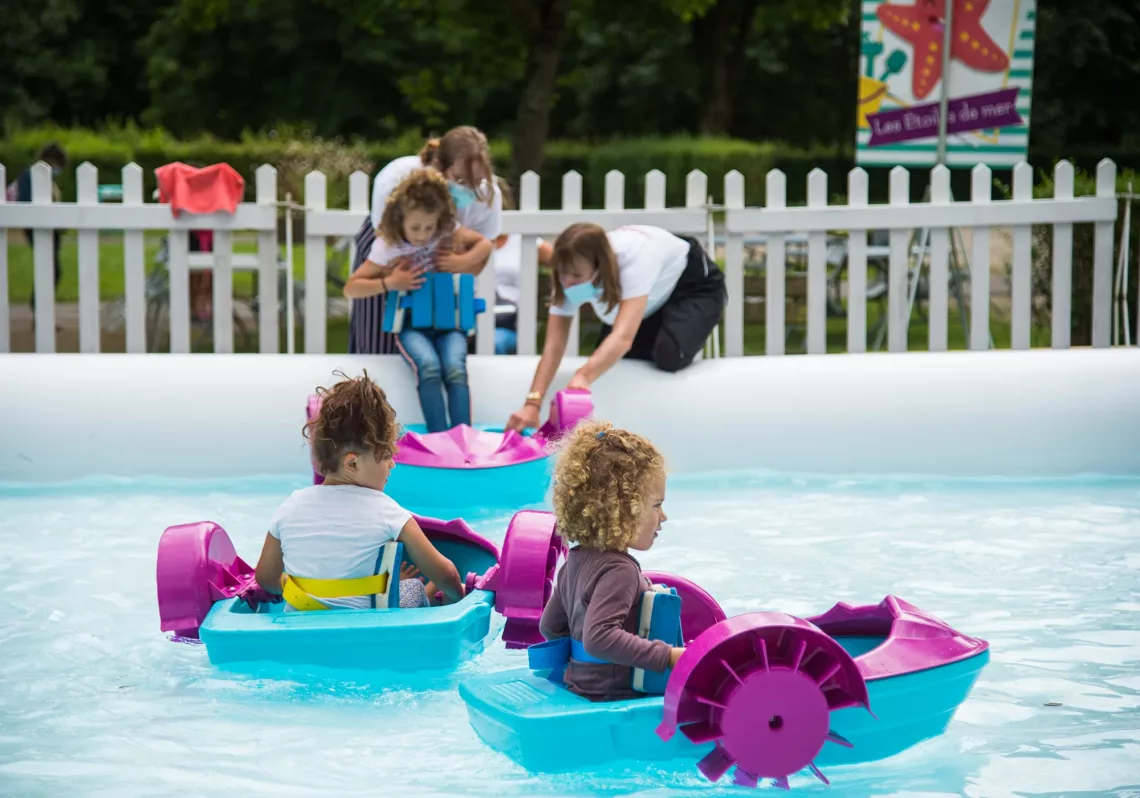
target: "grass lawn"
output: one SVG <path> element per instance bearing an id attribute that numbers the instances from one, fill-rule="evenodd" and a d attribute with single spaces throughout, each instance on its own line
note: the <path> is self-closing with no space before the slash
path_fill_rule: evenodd
<path id="1" fill-rule="evenodd" d="M 31 300 L 33 280 L 32 249 L 24 242 L 22 231 L 10 230 L 8 236 L 9 274 L 8 295 L 10 304 L 26 304 Z M 109 233 L 100 237 L 100 298 L 106 301 L 121 298 L 123 291 L 123 243 L 121 234 Z M 77 236 L 71 233 L 63 235 L 61 257 L 63 273 L 57 294 L 58 302 L 76 302 L 78 298 L 77 271 Z M 327 334 L 328 352 L 347 352 L 348 319 L 333 318 L 328 321 Z M 829 318 L 827 324 L 827 350 L 833 353 L 846 352 L 846 318 Z M 762 324 L 745 324 L 745 354 L 762 355 L 766 349 L 766 327 Z M 909 328 L 909 349 L 922 352 L 928 348 L 928 326 L 925 318 L 916 313 Z M 991 328 L 996 348 L 1008 348 L 1010 344 L 1009 321 L 997 313 L 991 313 Z M 956 312 L 950 313 L 948 333 L 950 350 L 967 349 L 968 332 L 963 330 Z M 237 299 L 253 297 L 255 273 L 239 269 L 234 274 L 234 294 Z M 154 262 L 164 234 L 147 234 L 145 241 L 145 264 L 148 273 L 161 267 Z M 583 324 L 580 351 L 585 355 L 593 351 L 597 336 L 597 327 Z M 786 347 L 789 354 L 799 353 L 803 347 L 804 330 L 791 328 Z M 347 254 L 335 255 L 330 247 L 331 271 L 342 277 L 348 273 Z M 304 280 L 304 246 L 294 246 L 294 278 Z M 234 252 L 256 253 L 254 237 L 239 235 L 235 241 Z M 1046 347 L 1051 343 L 1048 328 L 1034 328 L 1031 338 L 1033 347 Z M 244 338 L 238 336 L 235 345 L 239 351 L 257 351 L 256 333 Z M 872 329 L 885 304 L 873 303 L 868 306 L 868 331 Z M 210 351 L 209 333 L 196 336 L 194 347 L 196 351 Z M 303 351 L 303 332 L 299 329 L 296 336 L 296 351 Z M 544 321 L 540 319 L 538 348 L 541 352 L 545 326 Z M 285 351 L 285 335 L 281 333 L 281 351 Z"/>
<path id="2" fill-rule="evenodd" d="M 34 277 L 33 253 L 20 230 L 8 230 L 8 295 L 10 304 L 27 303 L 31 300 Z M 100 299 L 113 300 L 122 296 L 124 288 L 124 250 L 122 234 L 107 233 L 100 236 L 99 257 Z M 78 302 L 78 259 L 77 236 L 73 232 L 62 235 L 61 254 L 62 277 L 57 292 L 58 302 Z M 165 234 L 160 233 L 147 233 L 144 242 L 144 264 L 147 274 L 161 267 L 154 261 Z M 240 298 L 252 297 L 254 289 L 254 272 L 245 270 L 234 270 L 234 296 Z M 239 234 L 235 237 L 234 252 L 256 254 L 256 240 L 254 236 Z M 303 280 L 305 261 L 304 245 L 298 244 L 293 249 L 294 277 Z M 346 255 L 342 253 L 331 269 L 342 278 L 347 272 Z M 279 249 L 279 256 L 284 258 L 284 246 Z M 330 247 L 329 256 L 334 256 Z"/>

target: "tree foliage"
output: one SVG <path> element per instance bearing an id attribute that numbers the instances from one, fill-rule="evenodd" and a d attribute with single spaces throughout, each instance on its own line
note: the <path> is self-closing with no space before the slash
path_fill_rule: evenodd
<path id="1" fill-rule="evenodd" d="M 848 146 L 854 139 L 853 111 L 861 3 L 846 0 L 519 0 L 155 0 L 5 0 L 0 37 L 0 121 L 8 131 L 43 122 L 98 127 L 110 120 L 160 125 L 182 136 L 204 132 L 237 139 L 246 131 L 305 130 L 319 136 L 374 139 L 439 131 L 463 122 L 479 125 L 492 136 L 513 138 L 523 168 L 540 155 L 546 136 L 591 140 L 623 136 L 712 133 L 756 140 L 775 138 L 802 145 L 818 142 Z M 1140 106 L 1129 101 L 1140 83 L 1140 4 L 1135 0 L 1088 0 L 1079 4 L 1040 0 L 1031 142 L 1059 155 L 1078 145 L 1107 148 L 1139 147 Z"/>

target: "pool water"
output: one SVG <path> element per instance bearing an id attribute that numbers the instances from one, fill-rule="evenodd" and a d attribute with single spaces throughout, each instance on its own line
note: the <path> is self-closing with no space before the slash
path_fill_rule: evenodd
<path id="1" fill-rule="evenodd" d="M 49 487 L 0 486 L 0 795 L 142 795 L 358 796 L 722 796 L 742 794 L 740 788 L 707 784 L 691 769 L 620 766 L 571 775 L 533 776 L 480 743 L 450 678 L 406 690 L 358 675 L 273 679 L 222 672 L 210 666 L 203 647 L 171 643 L 158 630 L 154 577 L 156 542 L 167 525 L 209 519 L 224 526 L 247 561 L 256 561 L 268 519 L 282 499 L 305 481 L 281 478 L 219 483 L 96 480 Z M 831 789 L 801 777 L 792 780 L 797 791 L 831 796 L 1140 796 L 1140 479 L 985 482 L 923 479 L 829 479 L 734 473 L 672 477 L 666 504 L 669 519 L 654 549 L 640 558 L 646 567 L 680 572 L 708 588 L 730 615 L 769 608 L 807 616 L 839 602 L 875 603 L 891 592 L 990 642 L 993 659 L 946 735 L 884 762 L 830 770 Z M 461 673 L 518 666 L 526 660 L 496 640 Z M 471 522 L 476 531 L 501 542 L 507 515 L 486 515 Z"/>

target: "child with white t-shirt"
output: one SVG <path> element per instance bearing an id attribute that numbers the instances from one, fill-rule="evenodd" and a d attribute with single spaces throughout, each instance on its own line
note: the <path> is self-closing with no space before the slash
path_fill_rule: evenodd
<path id="1" fill-rule="evenodd" d="M 304 427 L 325 482 L 293 492 L 272 517 L 256 571 L 257 583 L 269 593 L 281 595 L 288 576 L 313 580 L 349 580 L 380 574 L 383 546 L 390 541 L 400 541 L 410 562 L 444 595 L 445 603 L 461 600 L 465 591 L 456 567 L 434 547 L 411 514 L 383 492 L 392 467 L 398 430 L 394 412 L 381 388 L 365 374 L 361 378 L 345 379 L 329 389 L 319 389 L 322 399 L 319 414 Z M 413 578 L 400 581 L 400 607 L 417 607 L 429 604 L 423 582 Z M 328 609 L 376 607 L 376 596 L 361 595 L 335 598 L 312 596 Z M 404 575 L 413 575 L 415 570 L 403 569 Z"/>
<path id="2" fill-rule="evenodd" d="M 404 178 L 388 198 L 368 260 L 350 277 L 344 288 L 345 297 L 359 299 L 391 290 L 413 290 L 423 284 L 423 272 L 437 269 L 444 272 L 479 274 L 493 250 L 491 242 L 472 230 L 458 225 L 455 204 L 446 178 L 434 169 L 418 169 Z M 414 371 L 425 422 L 429 432 L 443 431 L 453 426 L 471 423 L 470 397 L 466 371 L 467 337 L 464 330 L 419 329 L 403 323 L 398 336 L 399 350 Z M 411 286 L 403 285 L 408 274 L 413 278 Z M 448 395 L 445 407 L 443 393 L 444 386 Z"/>

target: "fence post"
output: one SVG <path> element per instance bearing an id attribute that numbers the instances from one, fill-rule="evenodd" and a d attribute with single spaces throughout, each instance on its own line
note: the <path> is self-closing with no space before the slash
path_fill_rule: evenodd
<path id="1" fill-rule="evenodd" d="M 807 353 L 812 354 L 827 354 L 827 276 L 826 269 L 827 231 L 813 231 L 808 233 L 808 264 L 807 287 L 808 316 L 807 325 Z M 809 173 L 807 181 L 808 208 L 825 208 L 827 204 L 827 175 L 822 169 L 814 168 Z"/>
<path id="2" fill-rule="evenodd" d="M 909 319 L 907 315 L 908 308 L 909 243 L 911 231 L 903 228 L 890 228 L 889 233 L 890 246 L 888 273 L 888 349 L 892 352 L 905 352 L 908 347 L 908 335 Z M 890 170 L 889 204 L 896 207 L 909 205 L 909 172 L 900 165 Z"/>
<path id="3" fill-rule="evenodd" d="M 306 354 L 324 354 L 326 350 L 326 261 L 326 237 L 311 234 L 309 219 L 313 211 L 324 211 L 327 207 L 327 177 L 319 171 L 312 171 L 306 175 L 304 183 L 306 216 L 305 243 L 305 291 L 304 348 Z"/>
<path id="4" fill-rule="evenodd" d="M 54 252 L 53 229 L 36 227 L 33 231 L 34 297 L 35 349 L 37 353 L 55 353 L 55 319 Z M 38 162 L 32 168 L 31 176 L 32 186 L 32 202 L 36 205 L 49 205 L 53 203 L 51 169 L 45 162 Z M 49 208 L 45 216 L 49 221 L 52 217 Z"/>
<path id="5" fill-rule="evenodd" d="M 646 173 L 645 180 L 645 195 L 644 206 L 646 210 L 664 210 L 666 206 L 666 175 L 656 168 Z"/>
<path id="6" fill-rule="evenodd" d="M 8 258 L 8 252 L 7 229 L 0 226 L 0 354 L 7 353 L 11 350 L 10 329 Z M 6 178 L 6 167 L 0 163 L 0 187 L 6 188 L 8 184 Z M 0 205 L 6 203 L 6 190 L 0 193 Z"/>
<path id="7" fill-rule="evenodd" d="M 712 198 L 708 190 L 708 176 L 700 170 L 694 168 L 686 176 L 685 207 L 689 209 L 696 208 L 701 209 L 712 204 Z M 706 243 L 709 256 L 715 258 L 715 238 L 709 238 Z M 707 216 L 712 217 L 712 210 L 706 210 Z"/>
<path id="8" fill-rule="evenodd" d="M 215 353 L 230 354 L 234 353 L 233 286 L 232 253 L 233 249 L 233 231 L 220 229 L 215 231 L 213 239 L 212 293 L 213 297 L 213 336 Z"/>
<path id="9" fill-rule="evenodd" d="M 521 241 L 519 284 L 519 303 L 517 311 L 517 354 L 522 355 L 533 355 L 536 351 L 537 327 L 537 284 L 538 272 L 537 249 L 537 237 L 529 235 L 523 235 Z M 520 178 L 520 211 L 531 212 L 539 210 L 539 198 L 540 184 L 539 177 L 534 171 L 527 171 Z"/>
<path id="10" fill-rule="evenodd" d="M 1099 348 L 1108 347 L 1111 343 L 1112 265 L 1114 221 L 1095 222 L 1094 235 L 1093 312 L 1092 346 Z M 1115 197 L 1116 171 L 1115 163 L 1109 159 L 1103 159 L 1098 164 L 1096 172 L 1096 197 Z"/>
<path id="11" fill-rule="evenodd" d="M 849 353 L 865 353 L 867 348 L 867 250 L 868 230 L 849 230 L 848 263 L 847 349 Z M 868 205 L 868 177 L 866 171 L 859 166 L 848 172 L 848 205 L 852 208 L 862 208 Z"/>
<path id="12" fill-rule="evenodd" d="M 495 355 L 495 335 L 496 319 L 494 311 L 497 298 L 496 282 L 497 256 L 498 251 L 492 238 L 492 252 L 480 274 L 475 277 L 476 295 L 486 301 L 486 311 L 476 315 L 475 353 L 479 355 Z M 492 191 L 501 191 L 496 184 L 491 186 Z"/>
<path id="13" fill-rule="evenodd" d="M 930 229 L 930 285 L 928 347 L 930 352 L 942 352 L 948 350 L 948 300 L 950 241 L 948 227 L 935 227 Z M 945 165 L 939 164 L 931 170 L 931 191 L 930 202 L 934 205 L 947 205 L 951 202 L 950 171 Z"/>
<path id="14" fill-rule="evenodd" d="M 605 176 L 604 209 L 608 211 L 619 211 L 624 210 L 624 201 L 625 183 L 624 174 L 617 170 L 610 170 Z"/>
<path id="15" fill-rule="evenodd" d="M 146 306 L 147 302 L 146 287 L 144 232 L 140 230 L 123 229 L 124 253 L 124 308 L 126 339 L 126 352 L 131 353 L 146 353 L 147 347 Z M 143 206 L 143 172 L 140 166 L 132 162 L 121 168 L 121 178 L 123 187 L 122 204 L 128 208 Z"/>
<path id="16" fill-rule="evenodd" d="M 582 176 L 576 171 L 572 170 L 564 174 L 562 184 L 562 210 L 580 211 L 582 207 Z M 581 309 L 577 308 L 571 322 L 566 355 L 577 356 L 580 351 L 580 327 Z M 556 279 L 552 273 L 551 280 Z"/>
<path id="17" fill-rule="evenodd" d="M 1052 349 L 1068 349 L 1071 345 L 1072 271 L 1072 257 L 1073 225 L 1067 224 L 1053 224 L 1052 281 Z M 1074 192 L 1074 168 L 1070 162 L 1062 160 L 1056 164 L 1054 172 L 1054 199 L 1072 199 Z"/>
<path id="18" fill-rule="evenodd" d="M 1016 225 L 1012 232 L 1011 329 L 1011 348 L 1015 350 L 1029 349 L 1031 342 L 1031 317 L 1033 301 L 1031 283 L 1031 225 Z M 1022 161 L 1015 166 L 1013 172 L 1013 201 L 1031 201 L 1033 197 L 1032 189 L 1033 173 L 1028 163 Z"/>
<path id="19" fill-rule="evenodd" d="M 989 326 L 990 312 L 990 227 L 979 225 L 972 229 L 973 239 L 970 282 L 971 286 L 971 302 L 969 350 L 985 350 L 989 348 L 990 338 Z M 992 178 L 990 168 L 984 164 L 978 164 L 972 169 L 971 204 L 987 206 L 992 202 Z M 979 218 L 984 217 L 985 207 L 977 209 Z"/>
<path id="20" fill-rule="evenodd" d="M 768 236 L 766 250 L 766 353 L 770 355 L 785 355 L 785 340 L 786 336 L 785 319 L 786 286 L 785 269 L 785 237 L 783 233 L 774 233 Z M 768 172 L 766 177 L 765 202 L 766 207 L 772 209 L 782 209 L 786 207 L 786 178 L 784 173 L 776 168 Z"/>
<path id="21" fill-rule="evenodd" d="M 97 354 L 100 350 L 100 332 L 99 230 L 79 230 L 78 235 L 78 283 L 79 305 L 79 352 Z M 98 169 L 89 162 L 85 162 L 76 169 L 77 205 L 95 205 L 99 204 L 98 189 Z"/>
<path id="22" fill-rule="evenodd" d="M 708 179 L 704 172 L 694 168 L 686 176 L 685 208 L 704 209 L 706 223 L 705 246 L 708 256 L 715 261 L 716 249 L 714 215 L 710 207 L 713 202 L 712 197 L 708 192 Z M 708 357 L 721 357 L 720 336 L 720 322 L 713 329 L 705 342 L 704 349 L 709 350 Z M 697 357 L 703 357 L 703 353 Z"/>
<path id="23" fill-rule="evenodd" d="M 258 259 L 259 307 L 258 330 L 259 352 L 263 354 L 278 353 L 280 348 L 279 336 L 278 253 L 277 233 L 275 229 L 258 231 Z M 256 204 L 263 206 L 274 206 L 274 216 L 276 229 L 277 171 L 272 165 L 262 164 L 256 171 Z M 292 264 L 286 264 L 285 268 L 292 269 Z M 286 213 L 292 213 L 290 209 L 286 208 Z"/>
<path id="24" fill-rule="evenodd" d="M 608 211 L 624 211 L 625 178 L 623 173 L 617 170 L 611 170 L 605 174 L 604 209 Z M 579 322 L 582 308 L 578 308 L 575 315 L 575 328 Z"/>
<path id="25" fill-rule="evenodd" d="M 169 254 L 168 258 L 170 346 L 171 353 L 190 353 L 190 306 L 189 283 L 189 234 L 187 230 L 170 229 L 168 238 Z"/>
<path id="26" fill-rule="evenodd" d="M 727 301 L 725 313 L 725 354 L 729 357 L 740 357 L 744 355 L 744 301 L 745 295 L 743 234 L 730 230 L 726 223 L 725 258 L 725 278 L 727 293 Z M 745 203 L 745 179 L 740 171 L 732 170 L 724 176 L 724 198 L 726 210 L 726 222 L 735 210 L 743 210 Z M 710 251 L 710 257 L 715 255 Z"/>

